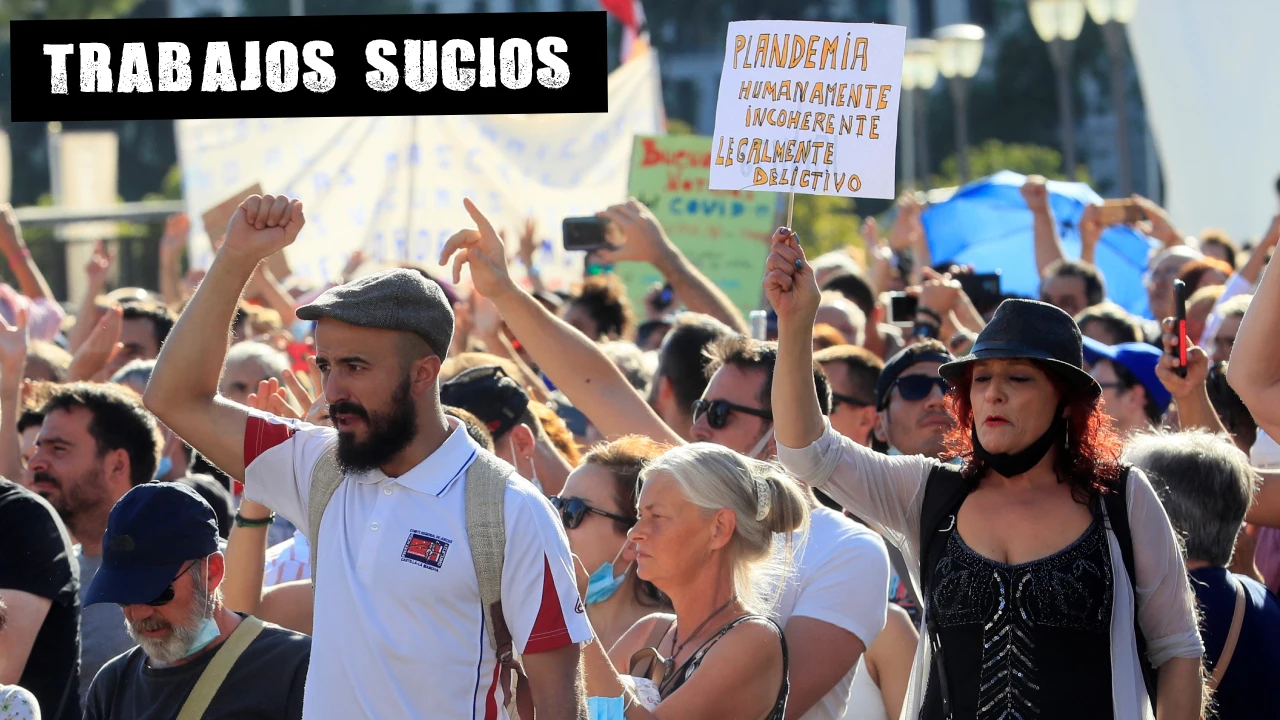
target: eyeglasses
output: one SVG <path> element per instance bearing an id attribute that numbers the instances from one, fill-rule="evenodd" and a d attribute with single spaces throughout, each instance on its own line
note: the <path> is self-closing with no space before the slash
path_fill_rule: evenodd
<path id="1" fill-rule="evenodd" d="M 198 560 L 189 565 L 173 579 L 167 588 L 155 599 L 144 604 L 155 607 L 163 606 L 173 601 L 176 594 L 174 584 L 184 575 L 199 564 Z"/>
<path id="2" fill-rule="evenodd" d="M 708 424 L 714 429 L 722 429 L 727 423 L 729 416 L 732 412 L 739 412 L 772 421 L 773 417 L 771 412 L 759 409 L 738 405 L 722 399 L 706 400 L 699 399 L 693 403 L 693 421 L 695 425 L 703 414 L 707 415 Z"/>
<path id="3" fill-rule="evenodd" d="M 857 398 L 851 396 L 839 394 L 832 391 L 833 404 L 832 409 L 833 413 L 839 406 L 842 403 L 858 408 L 869 407 L 875 404 L 870 402 L 865 402 Z"/>
<path id="4" fill-rule="evenodd" d="M 562 522 L 567 529 L 575 529 L 581 524 L 587 513 L 592 513 L 624 523 L 629 527 L 635 525 L 636 520 L 608 512 L 592 507 L 580 498 L 565 498 L 558 496 L 550 496 L 549 501 L 559 511 Z"/>
<path id="5" fill-rule="evenodd" d="M 949 391 L 949 383 L 941 377 L 925 375 L 908 375 L 900 377 L 895 381 L 895 385 L 903 399 L 909 401 L 918 401 L 930 396 L 935 385 L 944 396 Z"/>

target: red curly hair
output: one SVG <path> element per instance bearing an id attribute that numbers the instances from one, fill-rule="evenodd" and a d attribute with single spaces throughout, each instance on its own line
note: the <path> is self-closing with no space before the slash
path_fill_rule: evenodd
<path id="1" fill-rule="evenodd" d="M 1110 417 L 1103 411 L 1100 398 L 1073 390 L 1056 371 L 1042 363 L 1035 363 L 1048 377 L 1059 397 L 1063 398 L 1068 416 L 1068 430 L 1065 444 L 1059 446 L 1055 462 L 1055 471 L 1059 481 L 1067 483 L 1077 501 L 1092 506 L 1092 501 L 1116 487 L 1122 471 L 1120 460 L 1124 441 L 1116 431 Z M 975 484 L 987 472 L 986 464 L 975 456 L 972 437 L 974 424 L 970 393 L 973 369 L 972 364 L 952 382 L 952 388 L 946 398 L 947 409 L 957 421 L 944 439 L 949 455 L 964 460 L 963 478 Z"/>

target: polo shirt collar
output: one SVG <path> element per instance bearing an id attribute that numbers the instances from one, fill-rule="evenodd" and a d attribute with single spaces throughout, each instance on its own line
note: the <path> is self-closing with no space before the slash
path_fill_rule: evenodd
<path id="1" fill-rule="evenodd" d="M 445 416 L 452 431 L 442 445 L 431 455 L 401 477 L 389 478 L 379 468 L 357 479 L 361 484 L 377 483 L 388 480 L 422 493 L 440 496 L 464 473 L 471 463 L 479 449 L 459 420 L 451 416 Z"/>

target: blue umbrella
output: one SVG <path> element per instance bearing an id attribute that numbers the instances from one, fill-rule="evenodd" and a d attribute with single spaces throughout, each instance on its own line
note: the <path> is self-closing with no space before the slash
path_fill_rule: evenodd
<path id="1" fill-rule="evenodd" d="M 946 262 L 972 266 L 977 273 L 1001 272 L 1002 293 L 1037 298 L 1040 284 L 1034 256 L 1033 217 L 1019 191 L 1027 176 L 1009 171 L 1003 171 L 961 187 L 949 200 L 930 207 L 921 215 L 934 265 Z M 1105 228 L 1097 247 L 1095 261 L 1106 280 L 1108 299 L 1140 317 L 1151 317 L 1143 278 L 1151 252 L 1158 244 L 1136 229 L 1122 225 Z M 1078 258 L 1081 250 L 1078 222 L 1086 204 L 1102 203 L 1102 198 L 1085 183 L 1049 181 L 1046 187 L 1067 257 Z"/>

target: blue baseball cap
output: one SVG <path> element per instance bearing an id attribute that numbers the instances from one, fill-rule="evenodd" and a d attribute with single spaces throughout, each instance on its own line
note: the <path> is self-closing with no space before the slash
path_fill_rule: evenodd
<path id="1" fill-rule="evenodd" d="M 94 577 L 86 594 L 84 606 L 102 603 L 127 605 L 147 603 L 159 597 L 174 580 L 186 562 L 211 555 L 220 550 L 217 517 L 211 506 L 194 490 L 184 484 L 150 482 L 132 488 L 112 507 L 104 536 L 102 565 Z"/>
<path id="2" fill-rule="evenodd" d="M 1162 408 L 1167 407 L 1172 396 L 1160 381 L 1155 371 L 1162 354 L 1161 350 L 1147 343 L 1131 342 L 1112 346 L 1099 342 L 1088 337 L 1082 337 L 1084 361 L 1091 365 L 1103 358 L 1124 368 L 1135 377 L 1155 403 Z"/>

